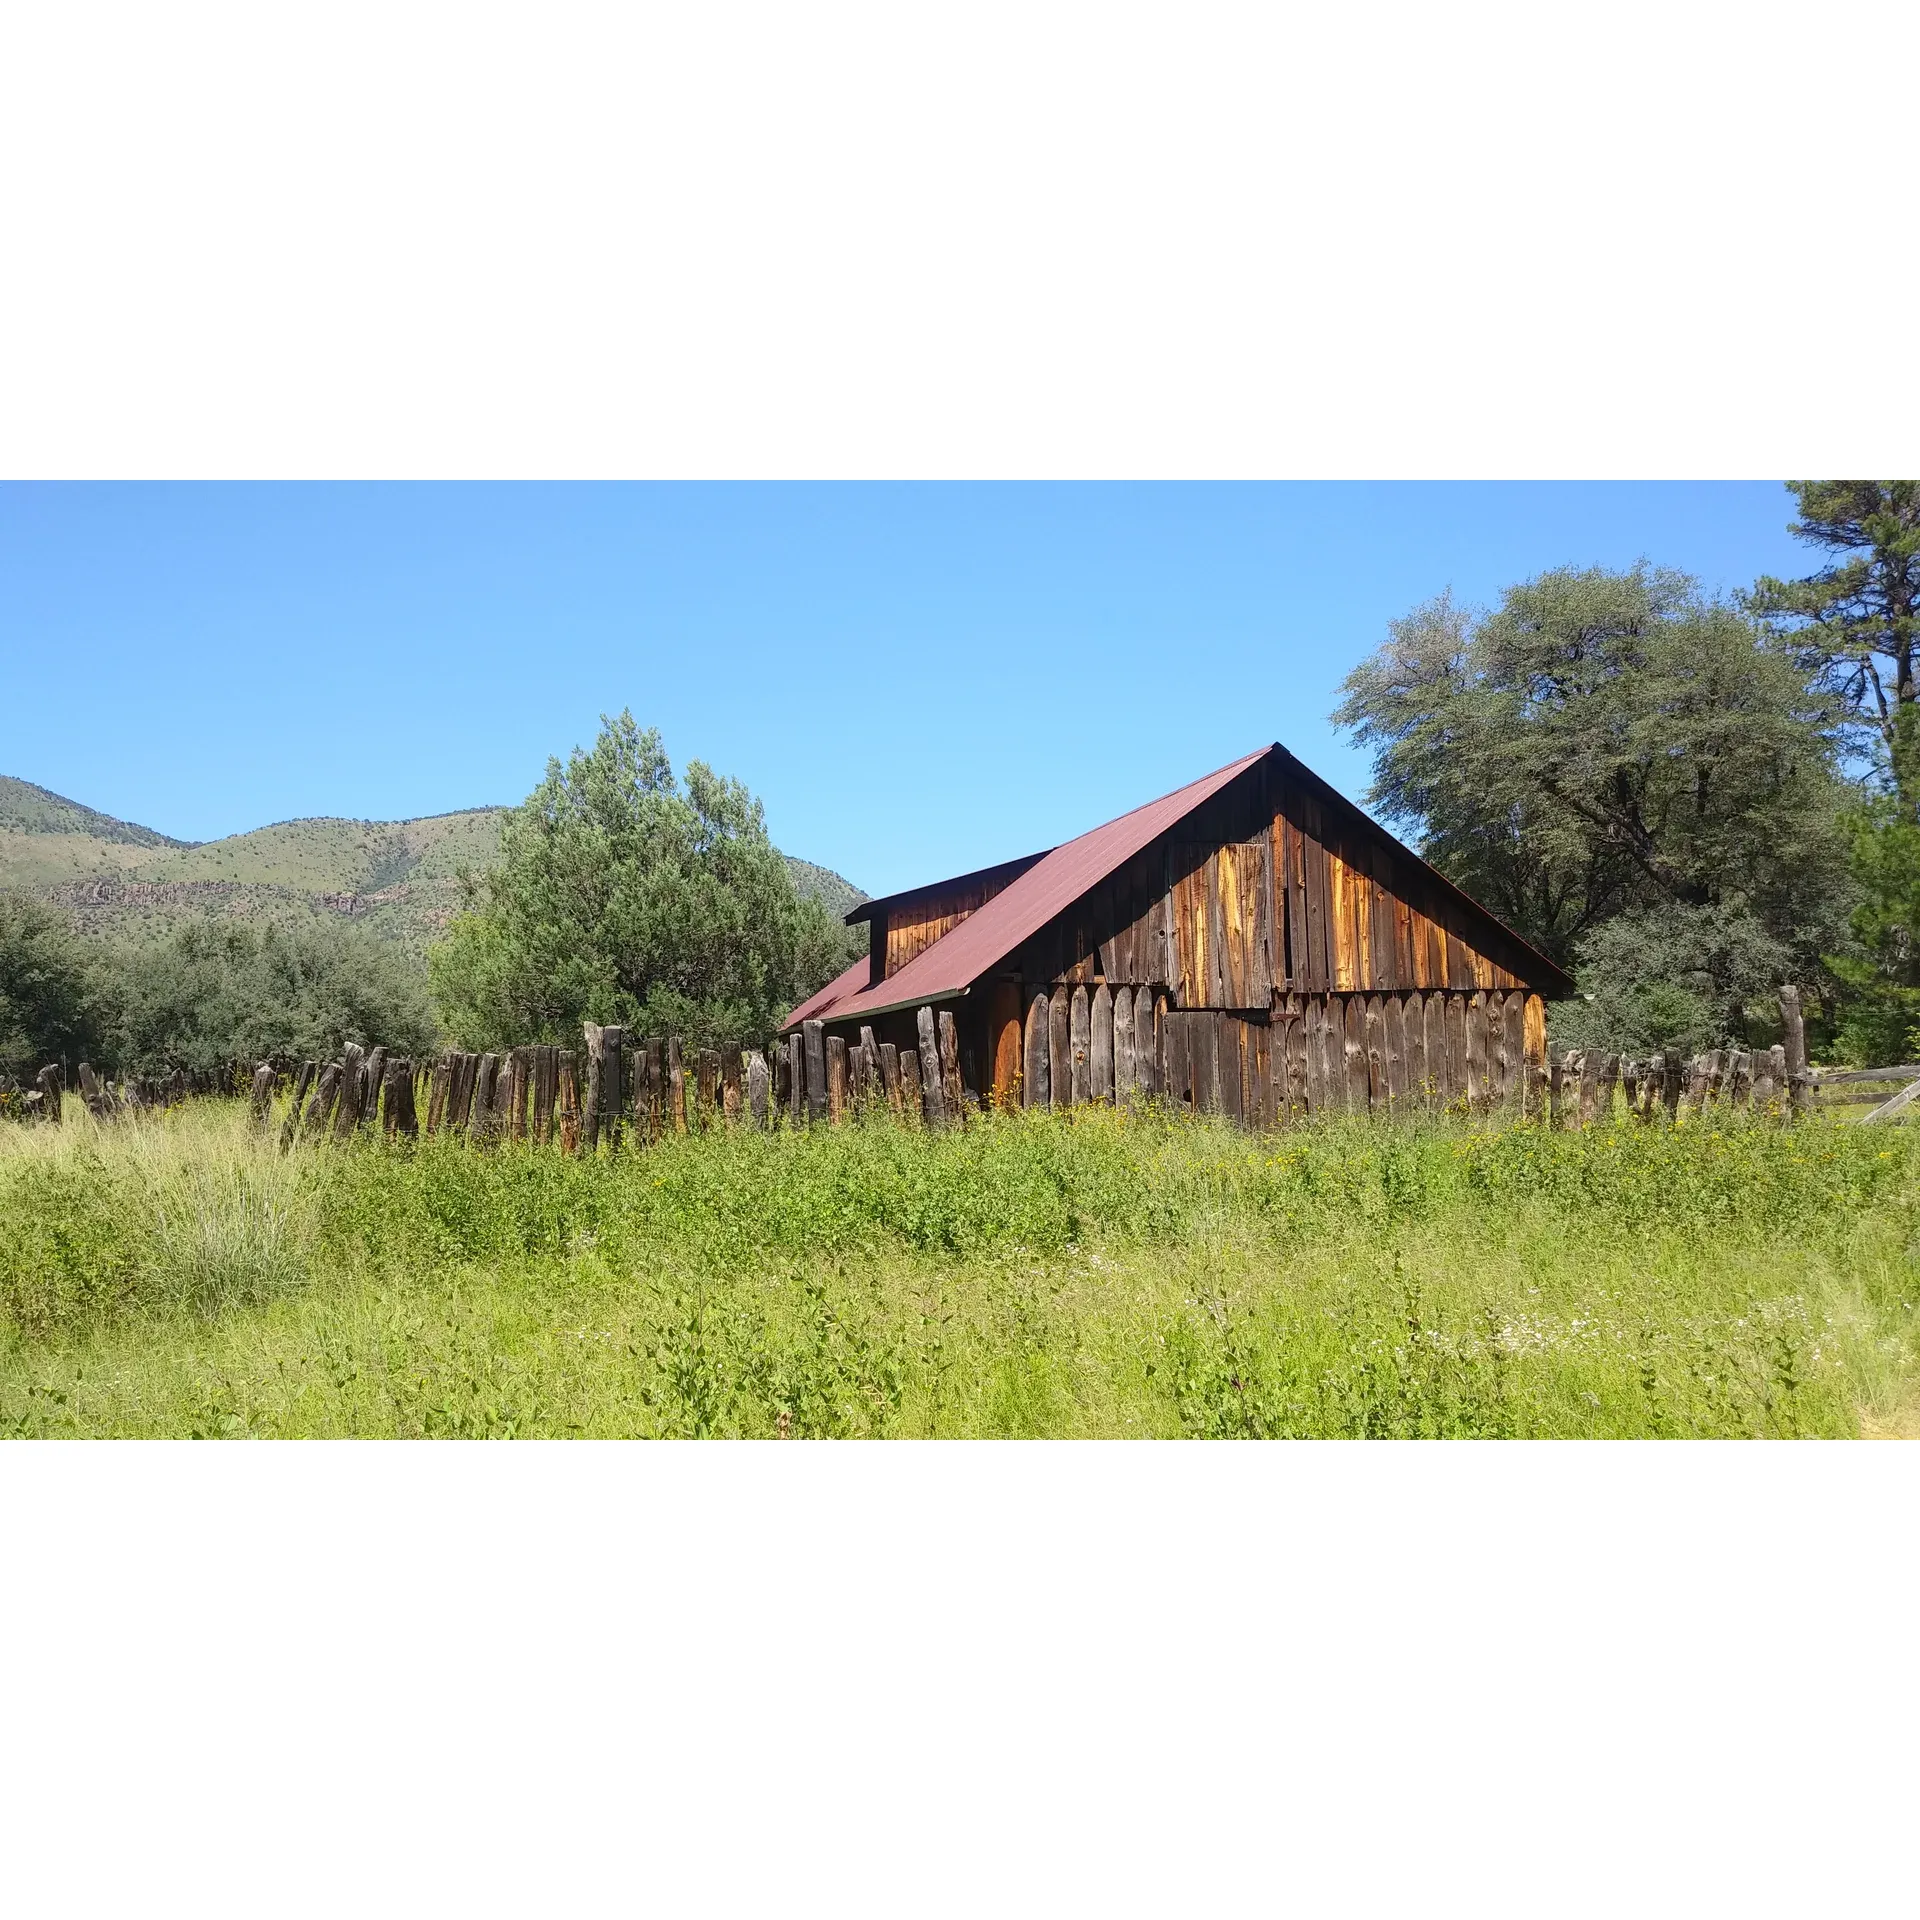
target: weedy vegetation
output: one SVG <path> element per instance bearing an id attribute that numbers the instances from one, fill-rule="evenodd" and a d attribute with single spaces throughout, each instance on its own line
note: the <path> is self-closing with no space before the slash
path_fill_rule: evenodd
<path id="1" fill-rule="evenodd" d="M 1862 1129 L 1816 1118 L 1790 1128 L 1727 1115 L 1569 1132 L 1453 1120 L 1309 1124 L 1271 1135 L 1165 1114 L 996 1115 L 943 1135 L 887 1123 L 685 1137 L 641 1153 L 578 1160 L 536 1146 L 363 1140 L 282 1154 L 238 1103 L 209 1102 L 100 1129 L 71 1100 L 63 1129 L 0 1127 L 0 1430 L 12 1435 L 335 1436 L 1846 1436 L 1908 1424 L 1920 1399 L 1920 1145 L 1911 1129 Z"/>

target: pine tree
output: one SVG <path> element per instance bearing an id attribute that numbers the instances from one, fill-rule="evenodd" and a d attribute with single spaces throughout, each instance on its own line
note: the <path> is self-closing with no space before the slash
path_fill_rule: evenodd
<path id="1" fill-rule="evenodd" d="M 1916 703 L 1915 647 L 1920 618 L 1920 481 L 1800 481 L 1788 483 L 1799 510 L 1788 530 L 1796 537 L 1837 557 L 1808 578 L 1790 582 L 1762 576 L 1748 597 L 1748 606 L 1794 644 L 1854 716 L 1860 739 L 1883 769 L 1892 771 L 1899 711 Z"/>

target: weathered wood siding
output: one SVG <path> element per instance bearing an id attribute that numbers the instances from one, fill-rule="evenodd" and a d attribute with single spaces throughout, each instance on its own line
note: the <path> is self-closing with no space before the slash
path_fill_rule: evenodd
<path id="1" fill-rule="evenodd" d="M 1528 983 L 1524 951 L 1481 912 L 1430 874 L 1361 816 L 1336 811 L 1281 768 L 1264 763 L 1188 816 L 1177 836 L 1155 842 L 1030 939 L 1007 969 L 1031 985 L 1166 985 L 1176 1008 L 1268 1009 L 1276 993 L 1512 990 Z"/>
<path id="2" fill-rule="evenodd" d="M 1092 1099 L 1158 1097 L 1193 1112 L 1222 1114 L 1254 1127 L 1277 1125 L 1308 1114 L 1502 1109 L 1533 1115 L 1547 1111 L 1548 1067 L 1543 1002 L 1525 990 L 1391 994 L 1278 994 L 1270 1010 L 1178 1007 L 1166 991 L 1120 987 L 1091 995 L 1089 1052 L 1097 1060 L 1114 1047 L 1125 1071 L 1091 1085 Z M 991 1096 L 1001 1104 L 1069 1106 L 1089 1097 L 1077 1080 L 1048 1072 L 1037 1086 L 1013 1049 L 994 1060 Z M 1063 1007 L 1070 1028 L 1085 990 L 1062 986 L 1035 994 L 1028 1026 L 1041 1037 L 1037 1058 L 1045 1064 L 1045 1036 Z"/>
<path id="3" fill-rule="evenodd" d="M 1009 870 L 973 876 L 965 884 L 916 896 L 877 911 L 872 922 L 871 950 L 876 980 L 889 977 L 988 902 L 1024 869 L 1017 866 Z"/>

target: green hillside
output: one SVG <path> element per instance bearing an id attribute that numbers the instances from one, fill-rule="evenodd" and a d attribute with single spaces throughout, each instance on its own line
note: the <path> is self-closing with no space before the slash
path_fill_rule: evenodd
<path id="1" fill-rule="evenodd" d="M 318 914 L 348 916 L 421 955 L 461 904 L 460 870 L 483 871 L 495 857 L 503 808 L 487 807 L 394 823 L 321 818 L 284 822 L 203 844 L 180 841 L 91 809 L 23 781 L 0 776 L 0 889 L 30 891 L 70 910 L 83 930 L 106 937 L 160 933 L 185 919 L 213 917 L 285 923 Z M 840 915 L 865 896 L 837 873 L 788 856 L 796 885 Z"/>

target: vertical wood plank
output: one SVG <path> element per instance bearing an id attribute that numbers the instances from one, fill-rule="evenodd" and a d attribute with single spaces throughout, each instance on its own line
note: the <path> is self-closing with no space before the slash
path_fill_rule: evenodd
<path id="1" fill-rule="evenodd" d="M 1135 992 L 1134 1037 L 1136 1095 L 1150 1099 L 1162 1097 L 1164 1090 L 1162 1022 L 1157 988 L 1142 986 Z"/>
<path id="2" fill-rule="evenodd" d="M 1419 992 L 1402 996 L 1406 1069 L 1406 1095 L 1409 1107 L 1424 1110 L 1431 1105 L 1431 1087 L 1427 1058 L 1425 996 Z"/>
<path id="3" fill-rule="evenodd" d="M 1135 995 L 1133 989 L 1122 984 L 1111 998 L 1114 1098 L 1121 1107 L 1132 1106 L 1135 1096 L 1134 1057 L 1134 1017 Z"/>
<path id="4" fill-rule="evenodd" d="M 1084 1105 L 1090 1097 L 1091 1075 L 1091 1029 L 1089 996 L 1084 985 L 1074 987 L 1069 1002 L 1069 1038 L 1072 1105 Z"/>
<path id="5" fill-rule="evenodd" d="M 1388 993 L 1382 1000 L 1384 1027 L 1384 1050 L 1388 1096 L 1396 1112 L 1405 1112 L 1415 1083 L 1411 1078 L 1403 996 Z"/>
<path id="6" fill-rule="evenodd" d="M 1346 1104 L 1349 1111 L 1359 1116 L 1369 1111 L 1370 1086 L 1365 1029 L 1365 997 L 1356 993 L 1346 997 L 1343 1004 L 1342 1054 L 1346 1081 Z"/>
<path id="7" fill-rule="evenodd" d="M 1190 1041 L 1191 1014 L 1170 1010 L 1161 1022 L 1160 1039 L 1164 1097 L 1169 1105 L 1177 1109 L 1191 1109 L 1194 1104 L 1194 1096 Z"/>
<path id="8" fill-rule="evenodd" d="M 1386 1034 L 1383 996 L 1376 993 L 1367 996 L 1364 1003 L 1363 1032 L 1367 1061 L 1369 1110 L 1384 1113 L 1389 1109 L 1391 1093 L 1386 1054 Z"/>
<path id="9" fill-rule="evenodd" d="M 1115 1092 L 1115 1040 L 1113 998 L 1107 984 L 1103 981 L 1095 987 L 1089 1006 L 1090 1027 L 1089 1048 L 1089 1097 L 1096 1102 L 1112 1104 Z"/>
<path id="10" fill-rule="evenodd" d="M 770 1073 L 765 1056 L 758 1049 L 748 1053 L 746 1065 L 746 1085 L 747 1107 L 752 1126 L 759 1131 L 767 1130 L 770 1120 Z"/>
<path id="11" fill-rule="evenodd" d="M 1466 1091 L 1469 1111 L 1483 1112 L 1487 1104 L 1489 1080 L 1487 1006 L 1484 992 L 1475 992 L 1466 1001 Z"/>
<path id="12" fill-rule="evenodd" d="M 898 1121 L 903 1115 L 903 1089 L 899 1048 L 892 1043 L 882 1042 L 878 1048 L 881 1079 L 888 1105 L 893 1118 Z"/>
<path id="13" fill-rule="evenodd" d="M 1503 1098 L 1516 1117 L 1524 1112 L 1527 1075 L 1526 995 L 1522 990 L 1507 991 L 1502 1011 L 1505 1078 Z"/>
<path id="14" fill-rule="evenodd" d="M 1050 1084 L 1052 1104 L 1057 1107 L 1066 1107 L 1072 1100 L 1072 1077 L 1070 1019 L 1071 991 L 1062 989 L 1051 994 L 1048 1012 Z"/>
<path id="15" fill-rule="evenodd" d="M 1470 1082 L 1466 1033 L 1467 996 L 1456 992 L 1448 992 L 1443 1001 L 1443 1022 L 1446 1040 L 1445 1050 L 1446 1072 L 1445 1099 L 1448 1105 L 1459 1104 L 1464 1111 L 1469 1102 Z"/>
<path id="16" fill-rule="evenodd" d="M 1049 996 L 1045 991 L 1035 990 L 1030 998 L 1024 1025 L 1023 1047 L 1022 1103 L 1025 1108 L 1044 1108 L 1050 1105 L 1050 1049 L 1049 1038 L 1051 1027 Z"/>
<path id="17" fill-rule="evenodd" d="M 729 1127 L 737 1127 L 741 1121 L 743 1104 L 743 1058 L 740 1049 L 729 1047 L 722 1055 L 721 1111 L 725 1122 Z"/>
<path id="18" fill-rule="evenodd" d="M 1547 1044 L 1545 1004 L 1541 996 L 1534 992 L 1523 996 L 1523 1026 L 1522 1047 L 1526 1076 L 1525 1110 L 1529 1118 L 1542 1119 L 1547 1118 Z"/>
<path id="19" fill-rule="evenodd" d="M 1305 998 L 1301 1020 L 1304 1057 L 1304 1077 L 1307 1109 L 1311 1114 L 1331 1110 L 1333 1099 L 1326 1068 L 1327 1054 L 1326 1034 L 1327 1010 L 1325 995 L 1314 994 Z"/>
<path id="20" fill-rule="evenodd" d="M 912 1123 L 921 1122 L 924 1103 L 919 1057 L 915 1047 L 904 1047 L 896 1050 L 900 1090 L 900 1117 Z"/>

